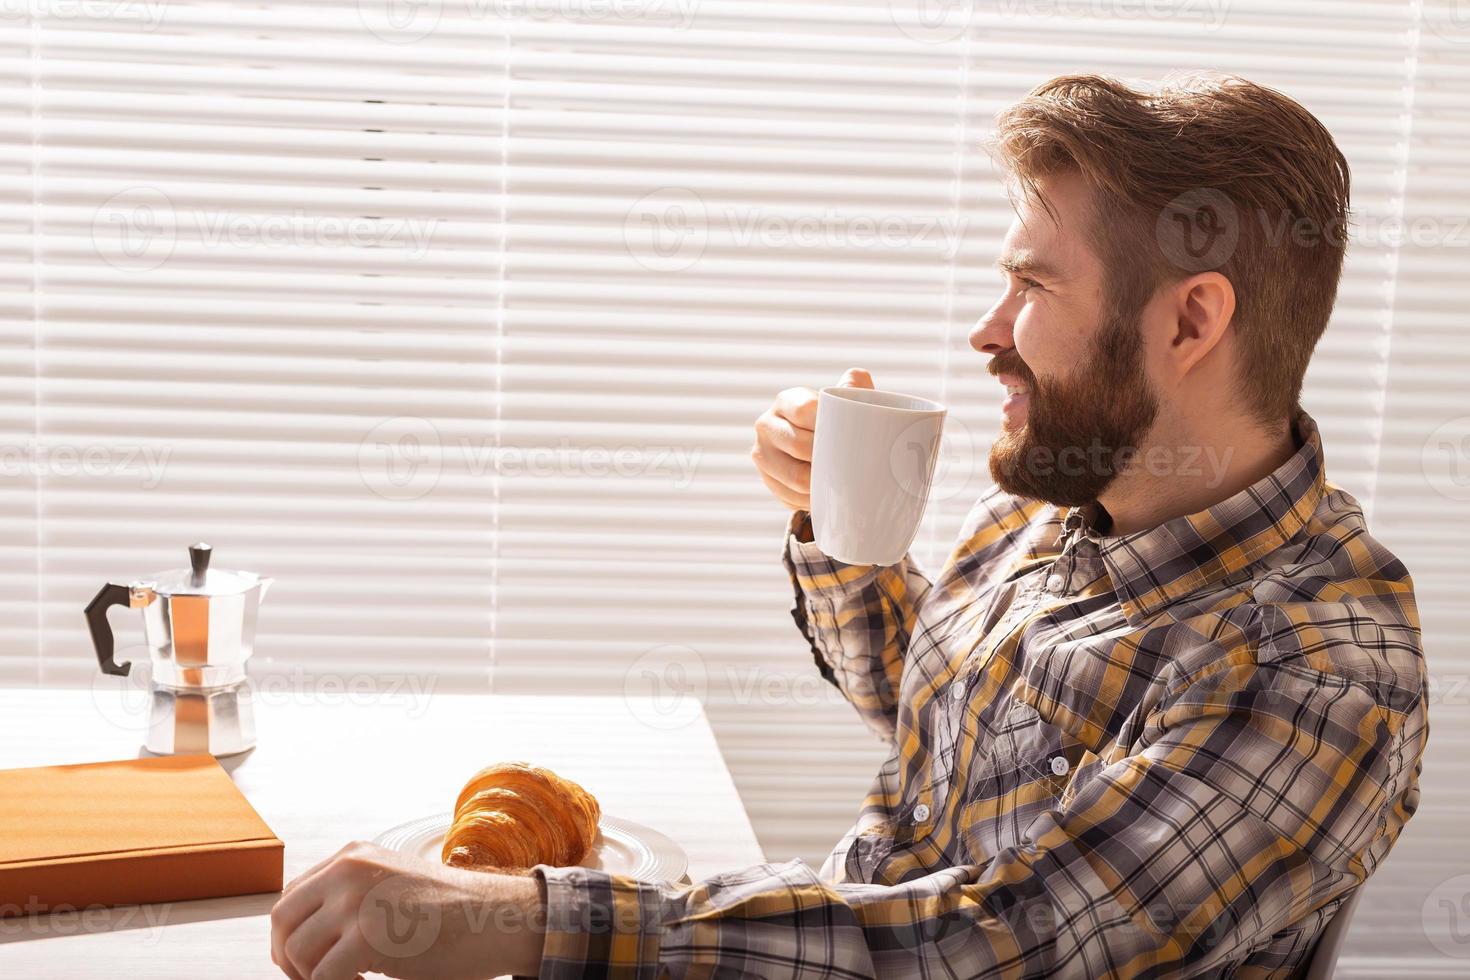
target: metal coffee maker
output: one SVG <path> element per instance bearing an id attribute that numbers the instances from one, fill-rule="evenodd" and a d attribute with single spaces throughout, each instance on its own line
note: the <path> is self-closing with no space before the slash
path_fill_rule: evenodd
<path id="1" fill-rule="evenodd" d="M 107 583 L 84 610 L 102 672 L 127 677 L 133 664 L 115 659 L 113 632 L 106 616 L 111 606 L 120 605 L 141 611 L 145 644 L 149 652 L 151 703 L 145 748 L 156 755 L 207 752 L 221 757 L 250 749 L 256 742 L 250 683 L 244 667 L 252 652 L 259 605 L 272 581 L 250 572 L 210 569 L 212 548 L 203 542 L 189 547 L 190 567 L 174 569 L 126 584 Z"/>

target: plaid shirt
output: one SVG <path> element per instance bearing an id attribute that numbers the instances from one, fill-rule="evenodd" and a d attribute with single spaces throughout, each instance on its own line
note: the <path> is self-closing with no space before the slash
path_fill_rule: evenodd
<path id="1" fill-rule="evenodd" d="M 910 559 L 892 567 L 845 566 L 789 532 L 784 557 L 797 591 L 793 614 L 811 643 L 817 666 L 891 749 L 853 825 L 818 872 L 797 860 L 730 871 L 686 887 L 648 883 L 585 869 L 538 866 L 550 903 L 542 976 L 991 977 L 1290 976 L 1302 968 L 1326 922 L 1382 861 L 1418 804 L 1418 774 L 1427 732 L 1424 665 L 1412 584 L 1405 566 L 1369 535 L 1357 501 L 1325 479 L 1317 425 L 1301 414 L 1298 452 L 1273 473 L 1211 508 L 1132 534 L 1100 536 L 1086 522 L 1092 508 L 1061 509 L 991 491 L 968 514 L 957 546 L 932 584 Z"/>

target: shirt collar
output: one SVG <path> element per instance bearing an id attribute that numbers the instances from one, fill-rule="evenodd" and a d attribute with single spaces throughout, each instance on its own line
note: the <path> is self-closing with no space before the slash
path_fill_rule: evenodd
<path id="1" fill-rule="evenodd" d="M 1289 541 L 1308 522 L 1324 492 L 1325 474 L 1318 424 L 1300 409 L 1293 421 L 1300 445 L 1296 452 L 1277 469 L 1250 486 L 1204 510 L 1175 518 L 1153 527 L 1125 535 L 1095 537 L 1115 591 L 1129 621 L 1136 625 L 1172 602 L 1239 571 Z"/>

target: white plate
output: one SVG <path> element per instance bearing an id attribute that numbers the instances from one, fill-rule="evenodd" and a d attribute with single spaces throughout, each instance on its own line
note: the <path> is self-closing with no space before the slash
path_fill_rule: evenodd
<path id="1" fill-rule="evenodd" d="M 599 822 L 599 835 L 581 866 L 647 881 L 687 882 L 688 857 L 679 845 L 662 833 L 632 821 L 603 814 Z M 378 836 L 373 843 L 436 863 L 441 863 L 443 840 L 451 823 L 452 813 L 442 813 L 401 824 Z"/>

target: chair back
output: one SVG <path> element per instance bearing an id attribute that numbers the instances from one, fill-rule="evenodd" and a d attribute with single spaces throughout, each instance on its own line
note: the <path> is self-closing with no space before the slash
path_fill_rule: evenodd
<path id="1" fill-rule="evenodd" d="M 1337 959 L 1346 936 L 1350 921 L 1364 889 L 1361 884 L 1354 888 L 1347 900 L 1336 912 L 1319 938 L 1309 960 L 1309 966 L 1304 980 L 1331 980 Z"/>

